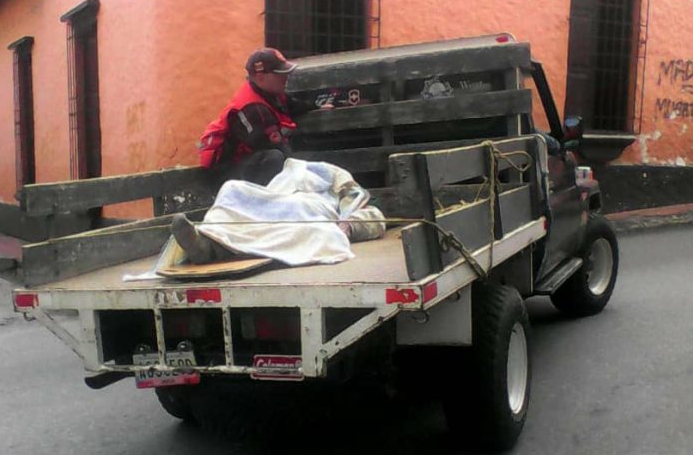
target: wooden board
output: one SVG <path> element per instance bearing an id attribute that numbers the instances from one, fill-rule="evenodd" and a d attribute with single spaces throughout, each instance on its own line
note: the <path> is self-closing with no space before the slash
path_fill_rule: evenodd
<path id="1" fill-rule="evenodd" d="M 170 278 L 206 278 L 239 275 L 243 275 L 271 264 L 273 260 L 269 258 L 255 257 L 247 255 L 240 255 L 237 259 L 206 264 L 193 264 L 186 261 L 185 252 L 172 237 L 167 246 L 164 250 L 159 261 L 160 265 L 156 270 L 156 274 Z"/>
<path id="2" fill-rule="evenodd" d="M 15 258 L 6 257 L 0 256 L 0 272 L 3 271 L 9 270 L 14 268 L 17 266 L 17 262 Z"/>
<path id="3" fill-rule="evenodd" d="M 30 217 L 23 211 L 20 206 L 10 204 L 0 203 L 0 233 L 27 241 L 34 242 L 39 242 L 54 237 L 58 237 L 68 235 L 85 231 L 90 229 L 92 225 L 92 220 L 86 211 L 79 211 L 75 213 L 51 216 Z"/>
<path id="4" fill-rule="evenodd" d="M 46 242 L 25 245 L 22 249 L 22 258 L 23 278 L 26 286 L 34 286 L 75 276 L 84 273 L 117 264 L 149 256 L 158 253 L 170 235 L 170 224 L 174 216 L 170 215 L 91 231 L 81 234 L 53 239 Z M 188 215 L 193 221 L 200 220 L 204 215 L 205 210 L 198 210 Z"/>
<path id="5" fill-rule="evenodd" d="M 26 185 L 20 192 L 20 205 L 27 215 L 36 216 L 71 212 L 116 203 L 180 193 L 187 190 L 190 194 L 200 192 L 199 185 L 210 188 L 209 192 L 215 195 L 221 182 L 225 180 L 228 169 L 207 170 L 200 167 L 183 167 L 152 172 L 43 184 Z"/>
<path id="6" fill-rule="evenodd" d="M 300 118 L 298 133 L 309 134 L 413 124 L 461 119 L 473 119 L 513 115 L 531 112 L 531 91 L 526 89 L 467 94 L 446 98 L 408 100 L 341 108 L 330 111 L 313 111 Z"/>
<path id="7" fill-rule="evenodd" d="M 469 251 L 473 251 L 491 242 L 489 211 L 488 199 L 457 208 L 438 216 L 436 221 L 444 230 L 452 232 Z M 503 235 L 532 220 L 530 188 L 527 184 L 503 193 L 499 196 L 500 206 L 496 208 L 500 213 L 503 224 Z M 419 258 L 428 256 L 428 250 L 424 225 L 419 223 L 402 229 L 402 239 L 409 278 L 415 280 L 423 278 L 433 272 L 426 263 Z M 443 267 L 447 265 L 461 257 L 457 251 L 442 252 Z"/>
<path id="8" fill-rule="evenodd" d="M 385 172 L 388 167 L 388 156 L 397 153 L 427 151 L 478 144 L 478 139 L 459 140 L 410 144 L 355 148 L 336 150 L 311 150 L 295 151 L 293 155 L 295 158 L 310 161 L 323 161 L 337 165 L 353 173 L 376 172 Z"/>
<path id="9" fill-rule="evenodd" d="M 231 261 L 219 262 L 198 265 L 189 263 L 177 265 L 157 270 L 157 274 L 170 278 L 203 278 L 241 275 L 269 265 L 273 262 L 270 258 L 255 258 L 253 259 L 240 259 Z"/>
<path id="10" fill-rule="evenodd" d="M 422 199 L 417 197 L 405 198 L 396 188 L 390 187 L 369 189 L 371 196 L 371 203 L 379 208 L 387 217 L 419 218 L 423 215 Z M 462 203 L 471 203 L 488 197 L 489 189 L 488 184 L 465 184 L 463 185 L 449 185 L 439 188 L 434 194 L 435 199 L 444 207 L 448 207 Z M 501 192 L 506 192 L 524 185 L 523 183 L 500 183 Z"/>
<path id="11" fill-rule="evenodd" d="M 483 176 L 488 174 L 489 151 L 487 147 L 478 144 L 473 146 L 428 152 L 426 156 L 433 192 L 444 185 Z M 390 179 L 393 186 L 397 186 L 403 194 L 418 193 L 414 176 L 414 168 L 415 153 L 392 154 L 389 158 Z M 533 149 L 533 142 L 539 139 L 524 136 L 520 138 L 497 141 L 493 142 L 501 152 L 525 151 L 531 153 Z M 521 165 L 527 162 L 526 156 L 516 155 L 504 160 L 498 160 L 497 170 L 501 171 L 509 168 L 512 164 Z"/>
<path id="12" fill-rule="evenodd" d="M 526 43 L 519 43 L 489 46 L 465 47 L 458 39 L 457 43 L 450 41 L 384 49 L 349 52 L 326 57 L 318 56 L 298 60 L 299 67 L 292 76 L 289 87 L 290 91 L 299 91 L 379 83 L 385 80 L 424 78 L 443 74 L 466 73 L 474 73 L 520 67 L 530 67 L 530 46 Z"/>

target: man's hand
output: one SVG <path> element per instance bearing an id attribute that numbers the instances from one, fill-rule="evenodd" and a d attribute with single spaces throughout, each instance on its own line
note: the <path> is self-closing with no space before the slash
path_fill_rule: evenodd
<path id="1" fill-rule="evenodd" d="M 327 103 L 320 106 L 319 110 L 332 110 L 336 107 L 334 105 L 330 103 Z"/>

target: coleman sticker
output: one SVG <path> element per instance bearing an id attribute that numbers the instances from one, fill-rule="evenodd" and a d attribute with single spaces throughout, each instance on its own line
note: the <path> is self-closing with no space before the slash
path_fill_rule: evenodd
<path id="1" fill-rule="evenodd" d="M 253 361 L 253 366 L 255 370 L 251 374 L 251 378 L 261 380 L 298 381 L 303 380 L 304 377 L 302 369 L 302 356 L 296 356 L 262 355 L 255 355 Z"/>

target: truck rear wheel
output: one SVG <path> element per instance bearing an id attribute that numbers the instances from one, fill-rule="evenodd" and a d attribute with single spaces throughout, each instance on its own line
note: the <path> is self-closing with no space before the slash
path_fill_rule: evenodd
<path id="1" fill-rule="evenodd" d="M 581 252 L 583 263 L 582 267 L 569 278 L 551 297 L 552 302 L 556 308 L 565 314 L 574 317 L 581 317 L 590 316 L 601 312 L 609 300 L 614 289 L 617 275 L 619 259 L 618 245 L 615 234 L 610 224 L 601 214 L 591 213 L 588 221 L 584 245 Z"/>
<path id="2" fill-rule="evenodd" d="M 193 386 L 171 386 L 167 387 L 159 387 L 154 390 L 161 405 L 168 414 L 189 423 L 195 422 L 194 416 L 192 414 L 190 406 L 190 396 Z"/>
<path id="3" fill-rule="evenodd" d="M 453 388 L 443 403 L 449 427 L 455 433 L 460 432 L 470 437 L 484 449 L 498 451 L 509 449 L 514 445 L 522 430 L 526 418 L 530 395 L 531 367 L 528 345 L 529 319 L 521 297 L 515 288 L 493 284 L 480 284 L 474 286 L 472 295 L 473 339 L 468 373 L 474 375 L 468 391 L 460 387 Z"/>

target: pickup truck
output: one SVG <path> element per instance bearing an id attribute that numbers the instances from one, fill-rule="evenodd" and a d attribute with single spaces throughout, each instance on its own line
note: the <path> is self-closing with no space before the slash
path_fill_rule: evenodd
<path id="1" fill-rule="evenodd" d="M 423 381 L 436 385 L 450 429 L 476 439 L 488 449 L 503 450 L 515 444 L 527 417 L 531 385 L 530 322 L 523 300 L 534 295 L 548 295 L 557 309 L 571 317 L 591 316 L 605 308 L 615 286 L 619 252 L 614 232 L 601 213 L 600 187 L 580 156 L 581 119 L 572 117 L 561 123 L 541 64 L 531 59 L 530 46 L 503 34 L 301 58 L 288 88 L 296 96 L 318 104 L 331 102 L 336 109 L 311 111 L 298 120 L 300 127 L 293 139 L 295 158 L 331 162 L 348 170 L 371 192 L 372 200 L 388 218 L 385 238 L 351 245 L 356 258 L 334 265 L 268 269 L 242 276 L 197 280 L 122 281 L 123 274 L 153 268 L 158 250 L 169 237 L 170 213 L 185 211 L 198 219 L 218 187 L 203 169 L 175 169 L 158 173 L 26 186 L 20 200 L 28 215 L 63 213 L 146 196 L 155 198 L 156 218 L 24 246 L 23 255 L 24 288 L 14 290 L 15 310 L 40 321 L 84 360 L 87 385 L 96 389 L 133 375 L 139 388 L 154 388 L 164 409 L 177 418 L 205 422 L 212 414 L 197 398 L 254 381 L 254 394 L 277 393 L 277 381 L 303 387 L 323 381 L 340 384 L 357 383 L 366 377 L 405 395 Z M 76 330 L 53 313 L 68 311 L 78 315 Z M 533 114 L 545 115 L 549 132 L 536 130 Z M 181 197 L 180 181 L 190 182 L 200 177 Z M 541 100 L 542 109 L 532 109 L 533 94 Z"/>

